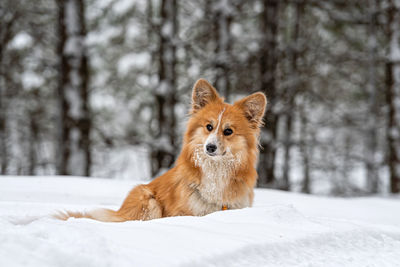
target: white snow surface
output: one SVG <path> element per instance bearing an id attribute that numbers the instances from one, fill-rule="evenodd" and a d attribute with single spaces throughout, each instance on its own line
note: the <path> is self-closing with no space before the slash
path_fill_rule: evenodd
<path id="1" fill-rule="evenodd" d="M 147 221 L 133 221 L 121 223 L 106 223 L 85 219 L 70 219 L 64 222 L 46 217 L 57 209 L 82 210 L 100 207 L 118 208 L 127 193 L 137 182 L 131 181 L 70 177 L 4 177 L 0 178 L 0 266 L 165 266 L 351 266 L 400 266 L 400 199 L 375 197 L 347 199 L 320 197 L 257 188 L 254 207 L 240 210 L 230 210 L 213 213 L 203 217 L 173 217 Z"/>

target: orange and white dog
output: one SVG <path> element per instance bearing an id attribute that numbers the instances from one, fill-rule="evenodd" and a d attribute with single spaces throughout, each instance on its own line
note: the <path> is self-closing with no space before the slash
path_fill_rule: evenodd
<path id="1" fill-rule="evenodd" d="M 187 215 L 196 216 L 202 216 L 219 210 L 245 208 L 252 205 L 254 195 L 253 190 L 257 177 L 256 167 L 258 155 L 258 140 L 267 101 L 265 95 L 259 92 L 246 97 L 236 102 L 232 105 L 225 103 L 213 86 L 203 79 L 199 79 L 194 86 L 192 94 L 192 108 L 183 142 L 183 147 L 174 167 L 148 184 L 136 186 L 128 195 L 119 210 L 100 209 L 87 212 L 63 212 L 54 216 L 59 219 L 78 218 L 88 218 L 108 222 L 121 222 L 131 220 L 149 220 L 162 217 Z"/>

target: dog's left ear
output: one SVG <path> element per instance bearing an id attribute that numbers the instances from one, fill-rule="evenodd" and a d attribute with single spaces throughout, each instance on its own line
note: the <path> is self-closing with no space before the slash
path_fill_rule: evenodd
<path id="1" fill-rule="evenodd" d="M 244 112 L 244 114 L 251 124 L 255 127 L 259 127 L 263 125 L 263 118 L 265 111 L 267 103 L 267 101 L 266 97 L 263 93 L 259 92 L 257 92 L 238 101 L 234 103 L 234 105 L 240 107 Z"/>

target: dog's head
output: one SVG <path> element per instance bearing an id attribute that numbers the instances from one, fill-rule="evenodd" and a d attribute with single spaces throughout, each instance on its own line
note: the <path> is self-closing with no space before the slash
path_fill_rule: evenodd
<path id="1" fill-rule="evenodd" d="M 258 151 L 257 146 L 260 129 L 267 102 L 265 95 L 259 92 L 246 97 L 236 102 L 232 105 L 224 102 L 223 98 L 220 97 L 214 87 L 204 79 L 200 79 L 195 83 L 192 94 L 192 103 L 191 116 L 188 123 L 188 128 L 185 137 L 185 145 L 189 146 L 193 158 L 196 164 L 201 165 L 205 162 L 222 162 L 226 164 L 236 165 L 248 161 L 249 157 L 253 158 L 257 156 Z"/>

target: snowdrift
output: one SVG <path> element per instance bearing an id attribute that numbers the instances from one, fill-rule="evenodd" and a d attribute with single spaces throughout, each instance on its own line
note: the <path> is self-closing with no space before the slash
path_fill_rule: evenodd
<path id="1" fill-rule="evenodd" d="M 126 194 L 134 186 L 135 182 L 87 178 L 55 177 L 0 177 L 0 266 L 170 266 L 358 266 L 400 266 L 400 199 L 366 198 L 346 199 L 319 197 L 270 190 L 256 189 L 255 207 L 239 210 L 220 211 L 203 217 L 180 217 L 166 218 L 149 221 L 134 221 L 122 223 L 105 223 L 84 219 L 71 219 L 67 221 L 56 221 L 45 216 L 59 209 L 81 210 L 101 207 L 118 208 Z"/>

